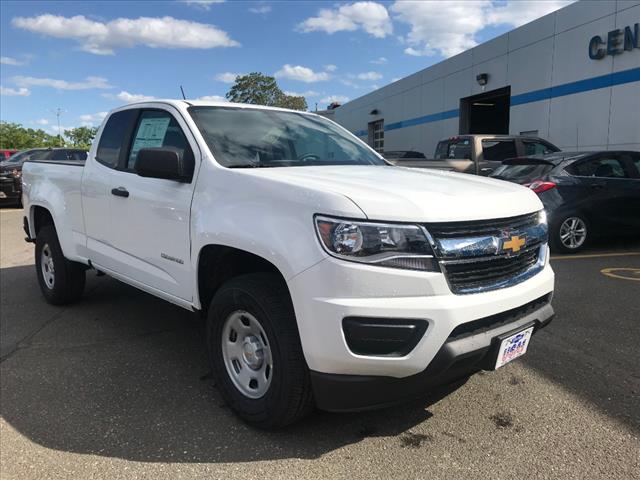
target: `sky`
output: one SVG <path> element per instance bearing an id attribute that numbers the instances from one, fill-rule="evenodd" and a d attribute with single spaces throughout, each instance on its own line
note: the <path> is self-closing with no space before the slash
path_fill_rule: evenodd
<path id="1" fill-rule="evenodd" d="M 274 76 L 284 92 L 305 97 L 310 110 L 325 108 L 331 101 L 346 102 L 445 59 L 567 5 L 572 0 L 506 0 L 350 2 L 292 1 L 181 0 L 151 1 L 0 1 L 0 120 L 57 133 L 57 110 L 62 128 L 99 125 L 108 111 L 125 103 L 150 98 L 180 98 L 180 84 L 189 98 L 223 100 L 236 75 L 257 71 Z"/>

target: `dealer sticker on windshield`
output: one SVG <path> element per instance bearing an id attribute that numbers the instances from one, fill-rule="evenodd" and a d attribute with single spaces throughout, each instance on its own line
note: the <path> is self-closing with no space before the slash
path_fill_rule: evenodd
<path id="1" fill-rule="evenodd" d="M 499 350 L 495 367 L 496 369 L 525 354 L 534 329 L 533 325 L 532 327 L 528 328 L 502 340 Z"/>

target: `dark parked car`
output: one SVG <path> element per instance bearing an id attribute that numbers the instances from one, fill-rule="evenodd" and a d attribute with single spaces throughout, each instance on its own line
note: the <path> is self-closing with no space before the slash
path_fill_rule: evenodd
<path id="1" fill-rule="evenodd" d="M 13 203 L 18 205 L 21 201 L 22 189 L 22 167 L 25 161 L 30 160 L 71 161 L 83 161 L 87 159 L 87 154 L 86 150 L 66 148 L 36 148 L 21 151 L 13 155 L 6 160 L 0 162 L 0 203 L 5 204 Z"/>
<path id="2" fill-rule="evenodd" d="M 517 183 L 528 187 L 538 194 L 548 213 L 550 244 L 554 251 L 572 253 L 581 250 L 591 238 L 597 236 L 640 235 L 640 151 L 601 151 L 597 152 L 560 152 L 546 155 L 515 158 L 506 160 L 490 176 Z"/>

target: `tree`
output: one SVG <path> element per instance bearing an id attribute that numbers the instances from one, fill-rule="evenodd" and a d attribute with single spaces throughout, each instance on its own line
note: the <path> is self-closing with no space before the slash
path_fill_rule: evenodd
<path id="1" fill-rule="evenodd" d="M 274 77 L 264 75 L 258 72 L 253 72 L 247 75 L 237 76 L 234 84 L 226 95 L 227 99 L 231 102 L 273 106 L 282 93 L 278 86 Z"/>
<path id="2" fill-rule="evenodd" d="M 20 150 L 29 148 L 44 147 L 53 147 L 58 146 L 58 140 L 57 136 L 53 136 L 40 129 L 25 128 L 21 125 L 16 123 L 3 122 L 0 122 L 0 147 L 4 149 L 15 149 Z"/>
<path id="3" fill-rule="evenodd" d="M 65 130 L 64 134 L 71 142 L 74 147 L 80 148 L 88 150 L 90 148 L 91 144 L 97 133 L 97 127 L 89 127 L 84 126 L 75 128 Z"/>
<path id="4" fill-rule="evenodd" d="M 278 86 L 275 77 L 265 75 L 259 72 L 253 72 L 246 75 L 237 76 L 234 84 L 226 95 L 227 99 L 232 102 L 270 106 L 274 106 L 299 110 L 307 110 L 307 105 L 306 100 L 302 97 L 290 96 L 285 94 Z"/>
<path id="5" fill-rule="evenodd" d="M 306 100 L 303 96 L 294 96 L 283 94 L 278 100 L 274 106 L 290 109 L 296 110 L 307 111 L 308 107 Z"/>

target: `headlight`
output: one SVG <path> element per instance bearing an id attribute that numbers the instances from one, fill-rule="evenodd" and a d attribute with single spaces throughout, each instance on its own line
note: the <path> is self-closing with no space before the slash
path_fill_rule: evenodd
<path id="1" fill-rule="evenodd" d="M 547 225 L 547 217 L 546 210 L 542 209 L 544 210 L 542 210 L 538 212 L 538 218 L 539 224 Z"/>
<path id="2" fill-rule="evenodd" d="M 315 220 L 317 232 L 321 243 L 325 250 L 334 257 L 350 261 L 389 267 L 407 269 L 427 271 L 439 271 L 438 263 L 435 258 L 424 228 L 416 225 L 390 224 L 330 218 L 323 216 L 316 216 Z"/>
<path id="3" fill-rule="evenodd" d="M 11 175 L 15 178 L 20 178 L 21 176 L 21 170 L 15 169 L 12 170 Z"/>

